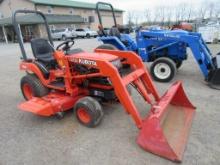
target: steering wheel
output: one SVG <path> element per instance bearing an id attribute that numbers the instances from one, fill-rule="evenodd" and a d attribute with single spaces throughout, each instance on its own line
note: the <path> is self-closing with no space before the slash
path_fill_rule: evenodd
<path id="1" fill-rule="evenodd" d="M 75 43 L 74 40 L 67 40 L 57 46 L 56 50 L 61 50 L 66 52 L 66 51 L 70 50 L 70 49 L 74 44 Z"/>

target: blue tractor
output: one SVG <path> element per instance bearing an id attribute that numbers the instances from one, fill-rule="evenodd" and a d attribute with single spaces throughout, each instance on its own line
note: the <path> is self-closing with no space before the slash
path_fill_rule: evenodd
<path id="1" fill-rule="evenodd" d="M 200 68 L 200 69 L 209 85 L 214 88 L 220 88 L 220 55 L 212 56 L 211 52 L 205 43 L 200 33 L 196 33 L 179 30 L 144 30 L 140 29 L 136 31 L 136 35 L 134 39 L 130 34 L 124 32 L 126 31 L 117 24 L 114 9 L 112 5 L 107 3 L 101 2 L 96 3 L 96 9 L 98 16 L 100 25 L 99 27 L 101 36 L 100 34 L 99 40 L 104 43 L 97 48 L 104 49 L 115 49 L 125 51 L 134 51 L 141 57 L 143 61 L 148 62 L 153 62 L 150 68 L 150 72 L 154 80 L 161 82 L 168 82 L 172 80 L 176 73 L 177 69 L 181 66 L 183 61 L 187 59 L 187 47 L 190 48 Z M 114 21 L 114 26 L 110 30 L 108 34 L 103 30 L 102 17 L 100 11 L 102 9 L 101 6 L 110 7 Z"/>

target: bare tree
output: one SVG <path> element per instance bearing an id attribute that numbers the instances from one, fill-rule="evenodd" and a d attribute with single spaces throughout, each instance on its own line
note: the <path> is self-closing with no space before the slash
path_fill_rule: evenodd
<path id="1" fill-rule="evenodd" d="M 160 19 L 158 19 L 161 24 L 164 25 L 165 19 L 165 10 L 164 6 L 158 6 L 155 11 L 158 15 L 158 18 Z"/>
<path id="2" fill-rule="evenodd" d="M 154 9 L 153 16 L 153 24 L 155 24 L 160 21 L 158 20 L 159 18 L 159 13 L 155 10 Z"/>
<path id="3" fill-rule="evenodd" d="M 203 1 L 198 9 L 197 14 L 197 18 L 199 18 L 203 20 L 204 20 L 207 13 L 207 7 L 206 3 L 208 2 Z"/>
<path id="4" fill-rule="evenodd" d="M 128 25 L 131 27 L 134 23 L 133 20 L 134 22 L 134 12 L 132 11 L 128 11 L 127 14 Z"/>
<path id="5" fill-rule="evenodd" d="M 216 1 L 215 3 L 215 7 L 213 13 L 213 14 L 215 18 L 219 18 L 220 16 L 220 3 Z"/>
<path id="6" fill-rule="evenodd" d="M 138 12 L 134 12 L 134 21 L 136 26 L 138 26 L 138 22 L 140 18 L 140 14 L 139 16 Z"/>
<path id="7" fill-rule="evenodd" d="M 151 24 L 151 10 L 150 9 L 146 9 L 145 12 L 145 17 L 148 24 Z"/>
<path id="8" fill-rule="evenodd" d="M 181 16 L 181 12 L 179 7 L 181 6 L 176 6 L 175 8 L 175 12 L 174 16 L 175 14 L 175 19 L 176 23 L 179 23 Z"/>
<path id="9" fill-rule="evenodd" d="M 174 12 L 173 11 L 173 7 L 169 6 L 168 6 L 166 7 L 165 8 L 165 21 L 167 22 L 167 26 L 170 26 L 171 22 L 173 18 L 172 17 Z"/>
<path id="10" fill-rule="evenodd" d="M 210 1 L 207 6 L 208 17 L 211 18 L 213 17 L 213 12 L 215 8 L 215 4 L 214 1 Z"/>
<path id="11" fill-rule="evenodd" d="M 189 22 L 190 22 L 190 21 L 192 18 L 194 13 L 193 12 L 193 8 L 191 4 L 187 6 L 186 13 L 186 21 Z"/>
<path id="12" fill-rule="evenodd" d="M 180 15 L 180 19 L 181 21 L 185 21 L 187 16 L 187 11 L 188 5 L 186 3 L 182 3 L 179 5 Z"/>

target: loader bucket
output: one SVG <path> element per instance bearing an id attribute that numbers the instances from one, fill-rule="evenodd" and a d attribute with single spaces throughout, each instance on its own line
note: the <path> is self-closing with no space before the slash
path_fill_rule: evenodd
<path id="1" fill-rule="evenodd" d="M 195 111 L 195 107 L 191 104 L 186 95 L 183 89 L 181 82 L 176 82 L 161 98 L 157 104 L 153 106 L 150 113 L 146 119 L 144 119 L 140 132 L 137 139 L 137 143 L 144 149 L 165 158 L 169 159 L 173 161 L 181 162 L 183 154 L 187 141 L 193 118 Z"/>
<path id="2" fill-rule="evenodd" d="M 220 90 L 220 55 L 218 55 L 212 59 L 213 61 L 214 69 L 213 69 L 209 72 L 208 79 L 208 85 L 212 88 Z"/>

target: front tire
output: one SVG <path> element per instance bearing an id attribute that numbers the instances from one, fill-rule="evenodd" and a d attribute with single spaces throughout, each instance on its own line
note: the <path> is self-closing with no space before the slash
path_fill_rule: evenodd
<path id="1" fill-rule="evenodd" d="M 42 97 L 48 94 L 49 93 L 49 89 L 43 85 L 39 79 L 35 76 L 33 75 L 29 75 L 29 74 L 25 76 L 21 79 L 20 85 L 22 93 L 25 99 L 28 100 L 32 99 L 34 97 Z"/>
<path id="2" fill-rule="evenodd" d="M 102 119 L 104 114 L 103 111 L 102 107 L 98 101 L 91 97 L 84 97 L 80 99 L 79 99 L 76 104 L 74 108 L 75 109 L 76 117 L 80 123 L 87 127 L 91 127 L 89 128 L 95 127 L 100 124 L 100 123 Z"/>
<path id="3" fill-rule="evenodd" d="M 154 80 L 161 82 L 167 82 L 171 81 L 174 77 L 176 73 L 177 70 L 176 65 L 174 61 L 166 57 L 162 57 L 157 59 L 153 62 L 153 63 L 150 68 L 150 72 Z"/>
<path id="4" fill-rule="evenodd" d="M 87 33 L 86 36 L 88 38 L 90 38 L 90 34 Z"/>

